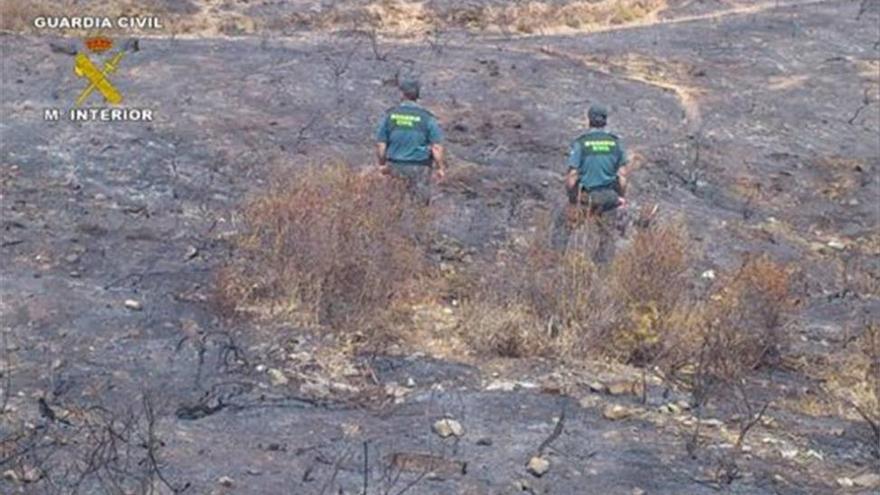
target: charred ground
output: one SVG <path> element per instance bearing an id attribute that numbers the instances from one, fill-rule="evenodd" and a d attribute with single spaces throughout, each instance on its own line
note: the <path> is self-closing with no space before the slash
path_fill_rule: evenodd
<path id="1" fill-rule="evenodd" d="M 366 464 L 369 493 L 689 493 L 828 493 L 877 489 L 863 475 L 878 469 L 870 429 L 848 403 L 828 396 L 824 369 L 878 318 L 878 172 L 880 168 L 880 83 L 876 2 L 819 1 L 736 5 L 720 2 L 682 2 L 654 12 L 651 2 L 638 2 L 641 15 L 596 20 L 596 28 L 544 22 L 514 30 L 495 29 L 485 5 L 473 5 L 471 18 L 441 1 L 428 5 L 447 24 L 387 9 L 417 26 L 378 23 L 360 14 L 361 3 L 238 6 L 208 14 L 238 19 L 235 29 L 182 28 L 175 37 L 144 38 L 116 80 L 131 105 L 157 108 L 158 120 L 150 125 L 45 123 L 41 110 L 76 98 L 71 58 L 51 50 L 46 37 L 6 33 L 3 40 L 1 177 L 2 193 L 3 445 L 3 493 L 104 493 L 107 489 L 209 493 L 361 493 Z M 320 378 L 331 358 L 317 363 L 323 336 L 283 322 L 262 323 L 223 315 L 214 301 L 215 274 L 235 255 L 228 240 L 236 234 L 238 208 L 246 198 L 264 191 L 269 173 L 337 160 L 368 167 L 375 119 L 396 97 L 396 78 L 411 72 L 424 80 L 425 101 L 447 128 L 452 175 L 437 197 L 436 231 L 446 236 L 434 258 L 452 265 L 490 265 L 498 251 L 525 234 L 538 214 L 558 208 L 565 148 L 584 125 L 585 106 L 599 100 L 611 108 L 613 126 L 644 159 L 634 173 L 632 198 L 639 204 L 659 203 L 661 215 L 682 217 L 701 256 L 689 275 L 736 267 L 747 253 L 762 253 L 798 267 L 797 305 L 790 317 L 784 367 L 749 378 L 757 396 L 777 398 L 752 432 L 735 481 L 728 485 L 715 478 L 732 423 L 706 426 L 714 440 L 692 457 L 685 447 L 690 431 L 686 414 L 657 410 L 684 397 L 658 383 L 649 389 L 647 406 L 616 384 L 638 380 L 638 369 L 608 362 L 561 364 L 549 359 L 487 359 L 436 346 L 360 356 L 346 383 Z M 526 474 L 525 464 L 554 429 L 564 409 L 563 431 L 547 450 L 552 469 L 540 479 Z M 416 323 L 442 333 L 451 306 L 442 301 L 426 306 Z M 433 421 L 449 414 L 467 431 L 458 441 L 442 440 L 430 431 Z M 298 368 L 308 380 L 273 380 L 266 369 Z M 602 416 L 609 403 L 629 407 L 630 417 L 614 421 Z M 730 418 L 722 396 L 707 416 Z M 197 17 L 196 4 L 176 15 Z"/>

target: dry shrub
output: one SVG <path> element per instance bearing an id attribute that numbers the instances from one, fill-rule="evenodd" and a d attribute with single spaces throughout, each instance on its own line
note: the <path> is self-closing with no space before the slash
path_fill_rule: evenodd
<path id="1" fill-rule="evenodd" d="M 790 273 L 787 267 L 763 257 L 755 257 L 747 260 L 738 270 L 722 276 L 719 282 L 721 289 L 711 296 L 707 315 L 706 338 L 717 341 L 713 345 L 717 350 L 713 359 L 715 374 L 733 378 L 761 366 L 776 364 L 785 344 L 784 315 L 790 308 Z"/>
<path id="2" fill-rule="evenodd" d="M 671 222 L 666 224 L 659 224 L 655 227 L 636 231 L 630 248 L 621 252 L 614 262 L 612 277 L 617 287 L 620 297 L 628 304 L 653 304 L 661 311 L 666 312 L 683 299 L 688 290 L 688 284 L 685 275 L 690 263 L 694 261 L 688 257 L 691 251 L 686 230 L 680 222 Z"/>
<path id="3" fill-rule="evenodd" d="M 529 240 L 525 249 L 508 253 L 490 269 L 483 271 L 477 282 L 471 284 L 473 291 L 463 302 L 462 330 L 464 338 L 474 344 L 475 348 L 509 357 L 525 357 L 545 354 L 551 348 L 557 350 L 563 346 L 563 342 L 572 345 L 579 343 L 571 334 L 580 334 L 593 327 L 587 324 L 589 319 L 600 312 L 600 306 L 594 301 L 596 282 L 596 268 L 587 255 L 574 253 L 562 257 L 539 241 L 546 236 L 541 231 Z M 518 324 L 528 328 L 514 328 Z"/>
<path id="4" fill-rule="evenodd" d="M 789 308 L 790 273 L 786 267 L 762 257 L 750 258 L 737 269 L 720 275 L 708 297 L 699 293 L 688 281 L 688 272 L 695 261 L 686 230 L 680 222 L 669 222 L 638 231 L 628 246 L 620 251 L 611 267 L 595 266 L 586 252 L 575 249 L 560 255 L 533 241 L 526 250 L 512 254 L 482 275 L 464 304 L 462 332 L 479 350 L 517 356 L 545 354 L 551 349 L 556 356 L 575 358 L 606 356 L 647 368 L 657 365 L 670 376 L 699 366 L 714 380 L 730 380 L 763 365 L 774 365 L 784 345 L 785 314 Z M 513 329 L 516 324 L 528 325 L 527 329 Z"/>
<path id="5" fill-rule="evenodd" d="M 823 377 L 826 389 L 849 408 L 857 413 L 871 429 L 871 435 L 866 437 L 875 457 L 880 458 L 880 325 L 875 321 L 866 321 L 864 331 L 854 342 L 855 348 L 834 357 L 828 370 L 827 376 Z"/>
<path id="6" fill-rule="evenodd" d="M 631 245 L 620 253 L 611 269 L 594 264 L 588 249 L 570 249 L 564 254 L 554 252 L 541 243 L 546 234 L 539 231 L 523 253 L 516 253 L 483 276 L 468 304 L 474 309 L 465 313 L 463 328 L 468 338 L 480 342 L 484 340 L 480 334 L 487 325 L 473 325 L 471 313 L 483 319 L 489 308 L 518 307 L 517 311 L 528 313 L 531 324 L 540 330 L 541 345 L 524 346 L 543 353 L 551 346 L 557 355 L 571 357 L 612 353 L 626 361 L 645 342 L 655 338 L 644 333 L 644 328 L 630 326 L 632 313 L 638 311 L 637 305 L 645 304 L 663 313 L 664 323 L 668 318 L 674 305 L 669 298 L 684 292 L 685 283 L 682 277 L 686 266 L 686 234 L 679 224 L 658 227 L 639 234 Z M 533 337 L 533 331 L 517 334 Z M 621 344 L 624 350 L 616 349 L 615 344 Z M 682 287 L 670 287 L 671 283 Z"/>
<path id="7" fill-rule="evenodd" d="M 397 298 L 424 273 L 423 253 L 418 244 L 427 228 L 426 211 L 412 200 L 401 183 L 378 175 L 362 175 L 341 163 L 324 166 L 309 166 L 276 178 L 266 192 L 256 197 L 245 207 L 242 217 L 242 233 L 234 240 L 236 256 L 220 277 L 220 294 L 223 301 L 238 309 L 256 309 L 276 315 L 298 316 L 309 324 L 326 324 L 334 327 L 366 329 L 387 316 Z"/>
<path id="8" fill-rule="evenodd" d="M 502 25 L 502 19 L 513 19 L 519 31 L 528 33 L 565 27 L 578 29 L 620 24 L 637 21 L 664 7 L 666 2 L 659 0 L 617 0 L 615 1 L 578 1 L 558 3 L 548 2 L 531 2 L 507 7 L 501 18 L 491 20 L 489 24 Z"/>
<path id="9" fill-rule="evenodd" d="M 680 221 L 659 224 L 636 232 L 629 247 L 620 252 L 614 262 L 608 277 L 609 300 L 616 302 L 618 316 L 611 334 L 601 342 L 604 351 L 623 361 L 645 366 L 679 349 L 683 342 L 685 333 L 691 333 L 692 327 L 694 302 L 686 276 L 687 271 L 693 262 L 687 231 Z"/>
<path id="10" fill-rule="evenodd" d="M 491 7 L 487 7 L 476 5 L 469 5 L 466 4 L 454 7 L 442 15 L 442 20 L 444 24 L 452 26 L 460 26 L 466 29 L 472 29 L 481 30 L 487 27 L 487 22 L 490 17 L 487 13 Z"/>
<path id="11" fill-rule="evenodd" d="M 460 328 L 463 338 L 479 352 L 486 352 L 504 357 L 528 357 L 542 354 L 546 349 L 545 339 L 539 330 L 543 325 L 540 308 L 549 295 L 545 292 L 547 287 L 540 278 L 552 264 L 552 257 L 545 251 L 532 246 L 524 252 L 502 256 L 494 266 L 477 274 L 471 272 L 466 283 L 459 282 L 460 286 L 467 287 L 468 292 L 460 294 L 462 303 L 462 315 Z"/>
<path id="12" fill-rule="evenodd" d="M 618 2 L 610 19 L 610 24 L 623 24 L 635 21 L 644 17 L 647 13 L 641 2 L 626 3 Z"/>
<path id="13" fill-rule="evenodd" d="M 751 428 L 756 410 L 754 399 L 745 385 L 744 379 L 758 368 L 764 366 L 776 366 L 785 343 L 783 330 L 790 299 L 790 272 L 787 267 L 763 257 L 753 257 L 746 260 L 738 269 L 722 274 L 716 282 L 715 289 L 705 301 L 701 301 L 687 311 L 688 317 L 684 320 L 675 350 L 657 361 L 665 376 L 672 381 L 683 383 L 689 387 L 693 405 L 698 408 L 705 406 L 712 396 L 722 390 L 726 390 L 729 396 L 736 398 L 735 404 L 748 419 L 743 425 L 742 436 Z"/>
<path id="14" fill-rule="evenodd" d="M 854 393 L 853 403 L 858 412 L 870 427 L 872 431 L 872 446 L 875 457 L 880 458 L 880 324 L 872 323 L 866 327 L 860 343 L 860 363 L 864 378 L 859 385 L 860 390 Z"/>
<path id="15" fill-rule="evenodd" d="M 504 305 L 482 305 L 475 308 L 468 308 L 469 312 L 466 320 L 471 343 L 477 351 L 510 358 L 517 358 L 535 356 L 544 354 L 548 349 L 549 340 L 542 330 L 540 322 L 528 308 L 520 304 Z"/>
<path id="16" fill-rule="evenodd" d="M 580 325 L 598 310 L 594 299 L 600 286 L 597 268 L 586 252 L 571 252 L 561 255 L 539 242 L 544 233 L 536 233 L 523 251 L 512 253 L 485 277 L 477 287 L 475 298 L 481 301 L 506 302 L 516 301 L 528 307 L 530 312 L 545 325 L 560 328 Z"/>
<path id="17" fill-rule="evenodd" d="M 620 317 L 611 339 L 607 339 L 602 347 L 605 353 L 623 362 L 646 368 L 662 363 L 672 370 L 678 370 L 690 364 L 693 358 L 694 343 L 699 341 L 700 332 L 704 324 L 700 305 L 689 298 L 666 311 L 661 311 L 653 301 L 639 304 L 631 304 Z"/>

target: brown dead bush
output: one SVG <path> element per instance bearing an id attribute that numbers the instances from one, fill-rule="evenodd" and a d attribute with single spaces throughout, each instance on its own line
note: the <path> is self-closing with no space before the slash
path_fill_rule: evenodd
<path id="1" fill-rule="evenodd" d="M 575 1 L 558 3 L 537 1 L 516 3 L 499 8 L 485 8 L 483 14 L 483 25 L 500 27 L 511 25 L 519 32 L 527 33 L 551 31 L 563 27 L 579 29 L 621 24 L 638 21 L 665 6 L 663 0 L 620 0 L 616 1 Z"/>
<path id="2" fill-rule="evenodd" d="M 735 398 L 735 405 L 747 419 L 741 426 L 741 438 L 752 427 L 755 414 L 763 414 L 763 408 L 758 408 L 744 380 L 758 368 L 775 366 L 785 345 L 784 325 L 790 298 L 790 269 L 763 256 L 748 259 L 737 269 L 722 273 L 709 297 L 689 308 L 678 338 L 680 345 L 657 361 L 666 378 L 689 388 L 693 406 L 699 410 L 713 397 L 725 390 L 725 395 Z"/>
<path id="3" fill-rule="evenodd" d="M 758 398 L 748 385 L 748 378 L 757 368 L 777 365 L 785 342 L 783 330 L 790 299 L 790 272 L 788 268 L 765 257 L 750 257 L 738 269 L 722 274 L 708 300 L 698 306 L 695 313 L 696 332 L 690 346 L 682 346 L 691 357 L 677 364 L 667 360 L 661 362 L 668 377 L 681 378 L 679 372 L 686 368 L 688 372 L 684 381 L 690 389 L 692 405 L 698 417 L 713 397 L 727 397 L 734 408 L 739 430 L 734 446 L 721 460 L 716 477 L 726 485 L 732 482 L 738 470 L 736 460 L 748 432 L 761 420 L 771 401 Z M 688 452 L 694 456 L 699 443 L 700 422 L 697 422 L 687 445 Z"/>
<path id="4" fill-rule="evenodd" d="M 762 257 L 750 258 L 737 269 L 722 273 L 715 284 L 715 288 L 706 300 L 697 301 L 682 313 L 688 316 L 682 319 L 677 338 L 681 343 L 675 351 L 661 361 L 665 372 L 672 377 L 680 371 L 687 370 L 686 382 L 695 389 L 703 389 L 725 384 L 737 384 L 751 372 L 761 367 L 772 367 L 778 364 L 780 356 L 786 346 L 785 319 L 790 307 L 790 271 L 786 266 Z M 698 391 L 697 395 L 704 396 L 708 393 Z"/>
<path id="5" fill-rule="evenodd" d="M 826 391 L 844 405 L 847 410 L 855 412 L 870 428 L 871 434 L 864 436 L 875 456 L 880 458 L 880 322 L 867 320 L 861 334 L 857 337 L 839 353 L 833 356 L 822 379 Z"/>
<path id="6" fill-rule="evenodd" d="M 692 248 L 689 244 L 686 229 L 678 221 L 665 224 L 660 224 L 651 228 L 637 231 L 634 236 L 630 247 L 619 254 L 614 261 L 612 277 L 618 290 L 619 297 L 628 304 L 655 304 L 660 311 L 668 311 L 685 296 L 689 288 L 685 275 L 690 263 L 694 261 L 690 255 Z"/>
<path id="7" fill-rule="evenodd" d="M 299 318 L 306 324 L 325 324 L 337 328 L 358 328 L 364 330 L 380 323 L 411 285 L 424 274 L 423 254 L 418 242 L 427 229 L 427 213 L 408 196 L 402 184 L 386 177 L 360 174 L 342 163 L 323 166 L 310 166 L 276 177 L 267 191 L 252 199 L 245 207 L 241 219 L 241 232 L 234 241 L 235 257 L 222 273 L 219 282 L 220 297 L 227 307 Z"/>
<path id="8" fill-rule="evenodd" d="M 733 380 L 761 366 L 774 365 L 785 345 L 784 322 L 789 306 L 790 273 L 787 267 L 762 257 L 748 259 L 739 268 L 720 275 L 708 297 L 698 292 L 689 281 L 688 272 L 696 260 L 686 230 L 680 222 L 672 222 L 637 231 L 631 243 L 619 252 L 611 267 L 596 267 L 586 254 L 573 249 L 563 255 L 544 248 L 539 242 L 532 242 L 526 249 L 509 255 L 481 276 L 466 300 L 461 331 L 479 350 L 512 355 L 538 355 L 552 350 L 554 355 L 575 358 L 607 356 L 646 368 L 658 366 L 669 376 L 698 366 L 714 380 Z M 516 324 L 529 325 L 527 330 L 513 329 Z M 502 313 L 515 308 L 516 317 Z"/>
<path id="9" fill-rule="evenodd" d="M 611 298 L 619 304 L 620 321 L 614 328 L 614 333 L 605 342 L 605 350 L 621 360 L 642 365 L 646 365 L 680 348 L 682 335 L 691 331 L 683 322 L 693 323 L 691 310 L 694 306 L 693 296 L 686 276 L 687 270 L 694 261 L 686 229 L 680 222 L 668 222 L 637 231 L 629 247 L 619 253 L 614 262 L 609 279 Z"/>
<path id="10" fill-rule="evenodd" d="M 705 337 L 718 341 L 713 345 L 718 349 L 711 365 L 719 377 L 735 377 L 764 365 L 775 365 L 785 345 L 784 316 L 790 308 L 790 271 L 783 265 L 772 261 L 765 257 L 755 257 L 747 260 L 739 269 L 727 274 L 723 274 L 719 282 L 721 289 L 711 296 Z"/>
<path id="11" fill-rule="evenodd" d="M 575 328 L 584 329 L 583 322 L 593 310 L 590 301 L 595 268 L 586 256 L 560 256 L 537 241 L 543 236 L 537 233 L 524 249 L 505 254 L 491 269 L 481 271 L 475 282 L 470 284 L 472 291 L 463 301 L 462 334 L 479 351 L 486 351 L 507 357 L 525 357 L 542 355 L 550 349 L 559 347 L 561 333 L 571 333 Z"/>
<path id="12" fill-rule="evenodd" d="M 529 309 L 521 304 L 497 305 L 482 305 L 467 307 L 467 330 L 471 337 L 470 342 L 477 351 L 503 357 L 517 358 L 543 355 L 548 350 L 549 338 L 542 332 L 541 323 Z"/>
<path id="13" fill-rule="evenodd" d="M 612 269 L 603 269 L 592 262 L 587 250 L 571 249 L 564 254 L 554 252 L 541 243 L 544 233 L 539 231 L 524 252 L 514 254 L 482 278 L 469 304 L 478 308 L 487 303 L 491 308 L 514 302 L 520 310 L 529 314 L 541 331 L 542 345 L 529 347 L 543 352 L 551 345 L 557 355 L 576 357 L 614 353 L 625 360 L 645 341 L 652 341 L 654 337 L 644 333 L 644 328 L 635 328 L 629 323 L 637 305 L 645 304 L 661 311 L 665 321 L 672 312 L 676 295 L 685 292 L 684 271 L 687 265 L 686 233 L 677 223 L 639 234 L 631 245 L 620 253 Z M 465 316 L 464 330 L 471 338 L 481 341 L 480 331 L 486 325 L 471 326 Z M 617 344 L 626 348 L 615 353 Z M 476 314 L 482 315 L 482 310 L 476 309 Z"/>
<path id="14" fill-rule="evenodd" d="M 860 353 L 864 371 L 864 378 L 863 382 L 864 392 L 860 398 L 856 398 L 854 403 L 858 412 L 870 427 L 872 431 L 873 448 L 875 457 L 880 458 L 880 324 L 874 322 L 867 326 L 861 338 Z"/>

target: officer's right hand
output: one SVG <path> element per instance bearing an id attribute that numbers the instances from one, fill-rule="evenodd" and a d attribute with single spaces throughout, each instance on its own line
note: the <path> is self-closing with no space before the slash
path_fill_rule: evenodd
<path id="1" fill-rule="evenodd" d="M 383 175 L 390 175 L 390 167 L 386 164 L 382 164 L 378 166 L 379 173 Z"/>
<path id="2" fill-rule="evenodd" d="M 445 168 L 437 168 L 434 173 L 435 179 L 437 182 L 443 181 L 446 175 Z"/>

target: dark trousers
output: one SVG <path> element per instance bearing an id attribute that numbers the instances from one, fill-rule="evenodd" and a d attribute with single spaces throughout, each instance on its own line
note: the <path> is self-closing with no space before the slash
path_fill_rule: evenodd
<path id="1" fill-rule="evenodd" d="M 596 248 L 592 255 L 593 261 L 597 263 L 609 263 L 613 258 L 615 249 L 618 217 L 619 196 L 617 190 L 612 186 L 589 191 L 579 188 L 569 191 L 569 204 L 562 208 L 555 217 L 551 235 L 551 247 L 558 251 L 566 251 L 572 233 L 585 224 L 596 237 Z"/>
<path id="2" fill-rule="evenodd" d="M 431 182 L 432 166 L 429 164 L 412 164 L 389 162 L 388 164 L 392 176 L 405 181 L 409 194 L 417 201 L 421 204 L 429 205 L 431 197 Z"/>

